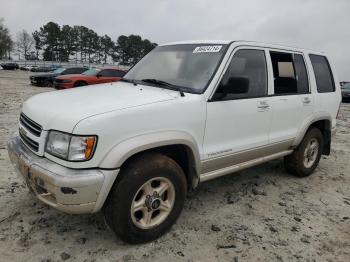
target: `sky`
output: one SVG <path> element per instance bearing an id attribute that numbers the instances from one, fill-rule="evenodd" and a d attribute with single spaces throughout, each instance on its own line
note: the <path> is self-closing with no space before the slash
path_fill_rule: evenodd
<path id="1" fill-rule="evenodd" d="M 350 0 L 206 0 L 101 0 L 95 1 L 83 0 L 1 0 L 0 17 L 5 19 L 4 23 L 10 30 L 13 36 L 22 29 L 32 32 L 48 22 L 53 21 L 59 24 L 83 25 L 93 29 L 100 35 L 107 34 L 115 40 L 120 35 L 138 34 L 159 44 L 173 41 L 207 39 L 251 40 L 299 47 L 326 52 L 335 64 L 340 81 L 350 81 Z"/>

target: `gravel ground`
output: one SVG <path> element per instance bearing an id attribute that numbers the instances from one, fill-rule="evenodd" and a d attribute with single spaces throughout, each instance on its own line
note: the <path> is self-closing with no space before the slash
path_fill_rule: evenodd
<path id="1" fill-rule="evenodd" d="M 337 134 L 333 142 L 331 156 L 323 156 L 319 166 L 311 177 L 301 179 L 290 176 L 286 173 L 280 160 L 268 163 L 202 184 L 198 190 L 188 198 L 181 216 L 170 232 L 154 242 L 133 246 L 125 244 L 115 237 L 105 224 L 101 214 L 87 215 L 68 215 L 47 207 L 30 194 L 14 170 L 7 155 L 6 142 L 11 133 L 16 130 L 21 106 L 25 99 L 37 93 L 53 91 L 49 88 L 42 88 L 30 86 L 27 72 L 13 72 L 0 70 L 0 261 L 158 261 L 346 261 L 350 261 L 350 108 L 350 104 L 342 104 Z"/>

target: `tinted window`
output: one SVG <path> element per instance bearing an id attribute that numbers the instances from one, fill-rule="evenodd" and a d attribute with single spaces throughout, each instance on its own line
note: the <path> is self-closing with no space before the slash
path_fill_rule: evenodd
<path id="1" fill-rule="evenodd" d="M 100 76 L 107 77 L 112 77 L 113 75 L 113 70 L 107 69 L 103 70 L 102 70 L 98 73 Z"/>
<path id="2" fill-rule="evenodd" d="M 296 54 L 277 52 L 270 52 L 271 60 L 273 68 L 274 82 L 274 93 L 282 95 L 293 94 L 304 94 L 309 93 L 309 85 L 307 72 L 304 60 L 302 55 Z"/>
<path id="3" fill-rule="evenodd" d="M 113 70 L 113 76 L 116 77 L 123 77 L 126 73 L 123 71 L 117 70 Z"/>
<path id="4" fill-rule="evenodd" d="M 317 88 L 318 92 L 321 93 L 329 92 L 333 92 L 335 91 L 335 87 L 332 74 L 327 58 L 323 56 L 317 55 L 309 55 L 312 64 L 316 80 Z"/>
<path id="5" fill-rule="evenodd" d="M 274 52 L 270 52 L 271 60 L 273 68 L 274 82 L 274 94 L 296 94 L 298 91 L 297 87 L 297 83 L 293 61 L 293 55 L 289 53 Z"/>
<path id="6" fill-rule="evenodd" d="M 109 77 L 122 77 L 126 74 L 122 71 L 111 69 L 104 69 L 106 70 L 102 70 L 99 74 L 100 76 Z"/>
<path id="7" fill-rule="evenodd" d="M 215 100 L 221 99 L 226 100 L 232 99 L 247 98 L 251 98 L 265 96 L 267 95 L 267 70 L 266 65 L 265 52 L 261 50 L 238 50 L 234 55 L 227 70 L 224 75 L 215 94 L 213 98 Z M 231 94 L 227 94 L 225 91 L 225 86 L 229 85 L 231 81 L 233 84 L 233 91 L 236 87 L 237 93 Z M 248 87 L 247 92 L 242 92 L 242 86 L 239 85 L 247 85 Z"/>
<path id="8" fill-rule="evenodd" d="M 304 60 L 302 55 L 296 54 L 294 56 L 294 64 L 297 82 L 297 87 L 299 95 L 300 94 L 305 94 L 309 93 L 309 85 L 307 72 Z"/>

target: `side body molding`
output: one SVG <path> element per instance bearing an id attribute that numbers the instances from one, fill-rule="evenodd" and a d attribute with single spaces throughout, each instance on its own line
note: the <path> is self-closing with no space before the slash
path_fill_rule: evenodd
<path id="1" fill-rule="evenodd" d="M 114 145 L 110 151 L 105 156 L 100 164 L 100 168 L 107 168 L 109 169 L 118 168 L 130 157 L 140 152 L 150 149 L 164 146 L 173 145 L 184 145 L 188 147 L 191 151 L 194 162 L 193 164 L 197 174 L 198 175 L 200 171 L 200 164 L 199 149 L 198 145 L 193 136 L 186 132 L 182 131 L 162 131 L 159 132 L 144 134 L 126 139 L 118 144 Z"/>

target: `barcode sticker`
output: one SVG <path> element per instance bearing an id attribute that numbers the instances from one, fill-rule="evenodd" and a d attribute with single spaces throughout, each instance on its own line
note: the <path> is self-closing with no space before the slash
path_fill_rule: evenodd
<path id="1" fill-rule="evenodd" d="M 193 53 L 216 53 L 220 51 L 222 47 L 222 45 L 213 45 L 211 46 L 202 46 L 196 47 L 193 51 Z"/>

